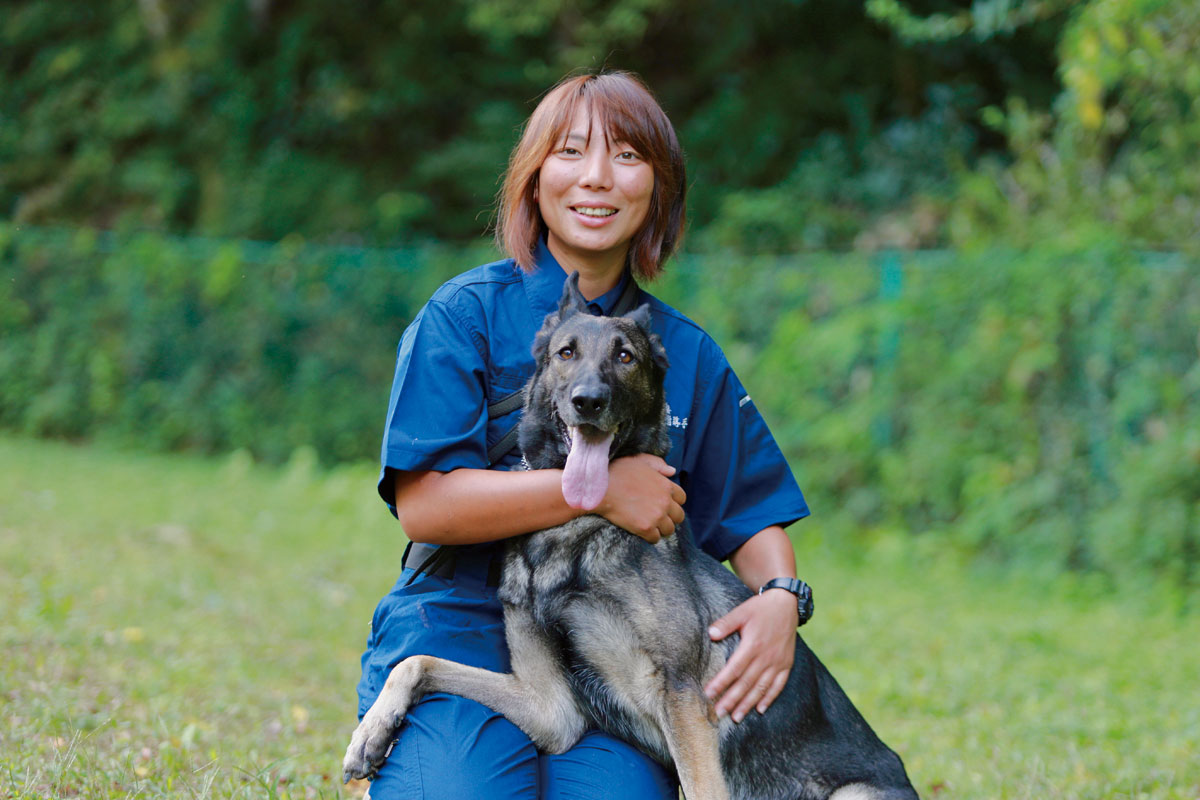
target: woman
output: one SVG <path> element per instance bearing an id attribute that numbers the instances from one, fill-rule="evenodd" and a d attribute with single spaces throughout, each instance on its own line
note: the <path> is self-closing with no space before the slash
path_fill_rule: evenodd
<path id="1" fill-rule="evenodd" d="M 627 288 L 652 308 L 653 325 L 672 359 L 666 385 L 672 446 L 666 461 L 646 454 L 611 462 L 608 493 L 593 511 L 650 542 L 673 533 L 686 508 L 697 544 L 718 559 L 727 559 L 752 590 L 777 577 L 795 577 L 794 554 L 783 528 L 809 512 L 779 449 L 718 347 L 694 323 L 629 283 L 634 277 L 653 279 L 680 239 L 684 220 L 685 177 L 681 150 L 670 122 L 647 89 L 627 72 L 567 78 L 536 107 L 512 156 L 501 195 L 497 239 L 512 258 L 470 271 L 441 286 L 402 336 L 384 440 L 379 490 L 422 555 L 430 545 L 456 545 L 448 562 L 420 571 L 412 552 L 406 554 L 403 575 L 376 610 L 359 686 L 360 718 L 374 701 L 391 667 L 407 655 L 430 654 L 497 671 L 509 670 L 496 585 L 503 539 L 565 522 L 580 513 L 563 498 L 560 470 L 521 471 L 519 454 L 496 446 L 517 420 L 519 409 L 489 417 L 488 406 L 520 389 L 535 369 L 529 346 L 545 315 L 555 308 L 568 273 L 576 271 L 593 314 L 610 313 Z M 592 730 L 568 753 L 542 756 L 513 724 L 473 701 L 438 693 L 411 709 L 394 748 L 371 787 L 371 798 L 673 798 L 678 795 L 669 772 L 625 742 Z M 793 655 L 798 602 L 787 590 L 772 589 L 754 597 L 712 625 L 714 640 L 739 631 L 742 640 L 727 665 L 706 688 L 719 713 L 736 719 L 769 706 L 786 681 Z"/>

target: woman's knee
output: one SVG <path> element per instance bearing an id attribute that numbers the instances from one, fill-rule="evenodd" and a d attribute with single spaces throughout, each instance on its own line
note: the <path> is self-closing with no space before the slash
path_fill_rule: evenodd
<path id="1" fill-rule="evenodd" d="M 586 733 L 574 747 L 562 754 L 541 757 L 542 800 L 678 800 L 678 788 L 674 773 L 632 745 L 608 734 L 593 730 Z"/>
<path id="2" fill-rule="evenodd" d="M 473 701 L 449 695 L 435 694 L 426 698 L 409 712 L 390 755 L 380 768 L 370 787 L 370 800 L 466 800 L 504 797 L 522 800 L 536 800 L 538 787 L 538 755 L 532 743 L 518 728 L 496 713 Z"/>

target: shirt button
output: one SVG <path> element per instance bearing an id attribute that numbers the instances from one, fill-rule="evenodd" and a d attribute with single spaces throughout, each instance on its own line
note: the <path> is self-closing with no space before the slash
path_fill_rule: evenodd
<path id="1" fill-rule="evenodd" d="M 598 304 L 592 303 L 588 306 L 590 313 L 594 316 L 602 316 L 603 312 L 601 308 Z"/>

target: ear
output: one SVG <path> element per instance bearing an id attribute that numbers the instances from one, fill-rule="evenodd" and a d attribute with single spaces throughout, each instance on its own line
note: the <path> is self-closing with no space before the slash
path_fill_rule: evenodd
<path id="1" fill-rule="evenodd" d="M 651 332 L 648 336 L 653 361 L 656 366 L 665 373 L 669 366 L 669 362 L 666 351 L 659 336 Z"/>
<path id="2" fill-rule="evenodd" d="M 573 313 L 581 311 L 587 312 L 587 302 L 578 288 L 580 273 L 576 271 L 571 273 L 564 285 L 563 293 L 560 299 L 558 307 L 559 319 L 564 320 Z"/>
<path id="3" fill-rule="evenodd" d="M 627 319 L 633 321 L 648 335 L 652 334 L 651 327 L 651 313 L 649 303 L 645 303 L 622 316 Z"/>
<path id="4" fill-rule="evenodd" d="M 539 370 L 546 357 L 552 335 L 560 323 L 559 311 L 549 313 L 545 318 L 542 327 L 535 336 L 532 348 L 532 354 Z"/>
<path id="5" fill-rule="evenodd" d="M 622 317 L 636 323 L 649 342 L 652 360 L 659 369 L 665 372 L 669 365 L 667 354 L 659 336 L 652 331 L 650 306 L 647 302 Z"/>
<path id="6" fill-rule="evenodd" d="M 553 332 L 567 319 L 575 314 L 586 310 L 587 304 L 578 288 L 579 272 L 574 272 L 567 280 L 556 311 L 552 312 L 545 317 L 541 328 L 535 337 L 532 352 L 536 362 L 540 365 L 546 356 Z"/>

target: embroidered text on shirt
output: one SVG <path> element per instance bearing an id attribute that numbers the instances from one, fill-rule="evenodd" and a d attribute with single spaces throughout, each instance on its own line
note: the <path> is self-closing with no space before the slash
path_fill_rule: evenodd
<path id="1" fill-rule="evenodd" d="M 688 416 L 681 417 L 672 415 L 669 403 L 666 406 L 666 418 L 668 427 L 674 427 L 682 430 L 686 430 L 688 423 Z"/>

